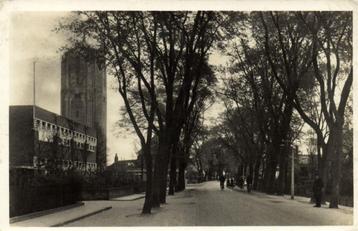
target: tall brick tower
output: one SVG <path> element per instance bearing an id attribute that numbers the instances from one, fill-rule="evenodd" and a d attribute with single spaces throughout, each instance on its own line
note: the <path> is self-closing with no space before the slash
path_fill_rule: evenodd
<path id="1" fill-rule="evenodd" d="M 96 57 L 96 51 L 92 50 L 87 53 L 85 58 L 70 51 L 69 51 L 64 54 L 62 58 L 61 69 L 61 115 L 88 126 L 95 128 L 97 132 L 97 165 L 103 167 L 106 163 L 106 124 L 107 112 L 106 79 L 106 71 L 104 65 L 100 65 L 100 63 Z"/>

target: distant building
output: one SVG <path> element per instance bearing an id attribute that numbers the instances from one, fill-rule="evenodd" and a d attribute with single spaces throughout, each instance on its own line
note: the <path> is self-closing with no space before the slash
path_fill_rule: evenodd
<path id="1" fill-rule="evenodd" d="M 36 168 L 46 164 L 50 160 L 56 160 L 57 164 L 61 164 L 63 169 L 74 167 L 81 170 L 94 171 L 97 167 L 96 161 L 97 139 L 97 135 L 95 129 L 38 107 L 34 107 L 31 105 L 26 106 L 10 106 L 9 122 L 10 132 L 10 144 L 9 148 L 10 156 L 10 167 L 30 167 Z"/>
<path id="2" fill-rule="evenodd" d="M 107 170 L 111 169 L 115 169 L 115 171 L 123 172 L 135 170 L 140 170 L 140 166 L 141 168 L 139 161 L 135 159 L 136 160 L 118 160 L 118 161 L 113 163 L 113 164 L 108 166 L 107 169 Z"/>
<path id="3" fill-rule="evenodd" d="M 139 156 L 137 159 L 129 160 L 118 160 L 118 157 L 116 153 L 114 160 L 114 163 L 108 166 L 107 166 L 106 170 L 112 177 L 116 177 L 120 176 L 125 175 L 129 176 L 133 178 L 145 180 L 146 179 L 145 174 L 145 170 L 141 160 Z"/>

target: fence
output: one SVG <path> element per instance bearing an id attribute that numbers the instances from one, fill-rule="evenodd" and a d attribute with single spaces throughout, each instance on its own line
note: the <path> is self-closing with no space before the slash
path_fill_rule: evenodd
<path id="1" fill-rule="evenodd" d="M 10 217 L 18 216 L 25 214 L 72 204 L 80 199 L 80 190 L 78 180 L 72 176 L 52 176 L 50 177 L 41 175 L 37 175 L 35 169 L 10 169 Z"/>

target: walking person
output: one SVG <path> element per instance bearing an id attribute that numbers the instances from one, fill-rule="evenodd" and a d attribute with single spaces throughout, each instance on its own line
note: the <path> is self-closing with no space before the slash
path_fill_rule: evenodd
<path id="1" fill-rule="evenodd" d="M 313 184 L 313 192 L 316 204 L 314 207 L 321 207 L 321 201 L 322 193 L 323 183 L 321 179 L 317 173 L 315 176 L 315 180 Z"/>
<path id="2" fill-rule="evenodd" d="M 252 182 L 252 178 L 251 174 L 249 174 L 246 179 L 247 186 L 247 190 L 249 194 L 251 192 Z"/>
<path id="3" fill-rule="evenodd" d="M 224 175 L 222 174 L 219 179 L 220 181 L 220 185 L 222 191 L 224 188 L 224 184 L 226 179 Z"/>

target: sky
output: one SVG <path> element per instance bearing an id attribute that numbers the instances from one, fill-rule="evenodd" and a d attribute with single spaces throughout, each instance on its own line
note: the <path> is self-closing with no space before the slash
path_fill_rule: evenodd
<path id="1" fill-rule="evenodd" d="M 36 59 L 35 71 L 36 81 L 35 101 L 37 106 L 41 107 L 55 113 L 60 114 L 60 95 L 61 87 L 60 83 L 61 73 L 61 53 L 60 48 L 66 45 L 66 35 L 62 33 L 57 33 L 53 31 L 60 21 L 71 13 L 65 12 L 13 12 L 11 16 L 10 25 L 10 105 L 33 105 L 33 63 Z M 113 88 L 115 81 L 114 79 L 107 75 L 107 164 L 111 164 L 117 152 L 119 159 L 136 159 L 136 153 L 140 147 L 136 136 L 131 130 L 121 129 L 115 126 L 116 122 L 121 119 L 120 107 L 124 104 L 120 96 Z M 220 103 L 216 103 L 212 107 L 206 114 L 206 120 L 212 122 L 223 108 Z M 214 54 L 210 57 L 210 61 L 216 64 L 224 64 L 225 60 L 219 54 Z"/>

